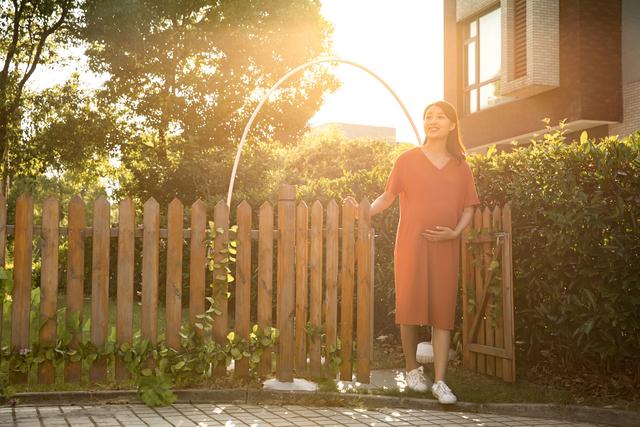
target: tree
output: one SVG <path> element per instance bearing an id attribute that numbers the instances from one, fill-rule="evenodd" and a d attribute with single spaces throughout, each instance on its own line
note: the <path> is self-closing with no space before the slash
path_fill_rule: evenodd
<path id="1" fill-rule="evenodd" d="M 78 73 L 74 73 L 64 84 L 58 85 L 36 92 L 28 90 L 23 95 L 22 107 L 24 111 L 22 117 L 20 135 L 13 143 L 14 150 L 8 155 L 15 175 L 32 176 L 48 173 L 59 175 L 68 172 L 85 172 L 89 175 L 93 172 L 104 170 L 97 166 L 109 161 L 110 154 L 115 156 L 119 141 L 126 138 L 117 122 L 116 113 L 110 109 L 97 103 L 93 91 L 80 86 Z"/>
<path id="2" fill-rule="evenodd" d="M 22 113 L 21 108 L 26 85 L 39 65 L 51 63 L 56 60 L 59 46 L 72 41 L 77 33 L 79 18 L 78 2 L 74 0 L 10 0 L 0 0 L 0 54 L 3 61 L 1 65 L 0 78 L 0 159 L 4 184 L 11 175 L 8 159 L 11 145 L 20 138 Z"/>
<path id="3" fill-rule="evenodd" d="M 110 74 L 102 98 L 118 107 L 133 131 L 133 138 L 121 146 L 122 162 L 129 173 L 129 192 L 160 198 L 178 189 L 184 197 L 224 193 L 234 152 L 244 126 L 260 98 L 279 77 L 295 66 L 329 52 L 331 25 L 320 15 L 320 2 L 308 0 L 253 0 L 239 1 L 223 0 L 215 2 L 196 0 L 165 1 L 133 0 L 125 2 L 114 0 L 89 0 L 85 7 L 87 24 L 84 35 L 91 48 L 87 51 L 93 71 Z M 263 141 L 272 139 L 286 143 L 294 142 L 304 131 L 308 120 L 321 105 L 323 93 L 337 87 L 337 82 L 323 67 L 300 74 L 276 94 L 263 109 L 251 135 Z"/>

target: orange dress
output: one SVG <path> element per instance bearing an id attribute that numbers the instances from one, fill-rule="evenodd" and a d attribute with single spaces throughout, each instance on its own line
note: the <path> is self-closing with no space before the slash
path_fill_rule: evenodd
<path id="1" fill-rule="evenodd" d="M 401 154 L 396 161 L 384 190 L 400 196 L 400 216 L 397 230 L 394 253 L 396 304 L 396 323 L 410 325 L 432 325 L 437 328 L 452 330 L 454 326 L 459 264 L 460 238 L 431 243 L 421 234 L 425 228 L 433 229 L 437 226 L 445 226 L 455 229 L 465 207 L 480 204 L 474 179 L 468 162 L 451 159 L 439 170 L 417 146 Z"/>

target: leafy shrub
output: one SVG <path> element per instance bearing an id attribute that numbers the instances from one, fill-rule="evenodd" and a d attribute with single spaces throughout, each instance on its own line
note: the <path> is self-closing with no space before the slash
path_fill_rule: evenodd
<path id="1" fill-rule="evenodd" d="M 492 149 L 486 155 L 470 157 L 481 199 L 486 207 L 511 201 L 513 216 L 513 250 L 516 339 L 523 342 L 519 359 L 531 362 L 554 356 L 567 368 L 577 363 L 601 362 L 605 369 L 632 359 L 637 363 L 640 352 L 640 183 L 640 132 L 626 138 L 608 137 L 595 142 L 584 133 L 580 141 L 566 142 L 564 121 L 559 130 L 549 132 L 529 146 L 498 154 Z"/>

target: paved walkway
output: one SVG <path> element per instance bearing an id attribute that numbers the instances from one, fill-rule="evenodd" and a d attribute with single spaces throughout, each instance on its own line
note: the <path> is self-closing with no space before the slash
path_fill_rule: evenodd
<path id="1" fill-rule="evenodd" d="M 317 407 L 290 405 L 278 406 L 274 405 L 226 404 L 177 404 L 167 407 L 153 408 L 140 404 L 123 405 L 81 406 L 21 406 L 0 408 L 0 426 L 64 426 L 81 427 L 98 426 L 102 427 L 117 426 L 135 427 L 140 426 L 196 426 L 200 427 L 217 426 L 392 426 L 400 425 L 414 426 L 595 426 L 595 424 L 581 424 L 543 419 L 449 411 L 402 409 L 380 409 L 370 410 L 336 407 Z"/>

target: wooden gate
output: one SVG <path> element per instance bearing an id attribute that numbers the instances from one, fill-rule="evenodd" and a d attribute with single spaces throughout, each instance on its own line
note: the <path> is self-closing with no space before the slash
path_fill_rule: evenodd
<path id="1" fill-rule="evenodd" d="M 513 281 L 512 276 L 512 243 L 511 212 L 510 205 L 506 204 L 503 208 L 496 206 L 493 210 L 476 208 L 473 223 L 463 232 L 461 255 L 463 302 L 463 366 L 476 372 L 498 377 L 510 382 L 515 382 Z"/>

